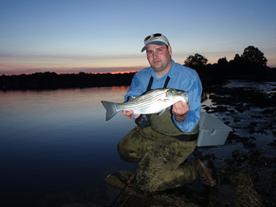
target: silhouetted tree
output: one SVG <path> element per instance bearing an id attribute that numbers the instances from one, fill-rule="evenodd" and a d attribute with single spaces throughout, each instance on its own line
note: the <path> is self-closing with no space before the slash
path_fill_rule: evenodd
<path id="1" fill-rule="evenodd" d="M 225 57 L 218 59 L 217 63 L 219 64 L 217 65 L 224 66 L 228 64 L 227 58 Z"/>
<path id="2" fill-rule="evenodd" d="M 229 71 L 231 78 L 243 78 L 256 79 L 260 79 L 264 78 L 266 72 L 267 71 L 263 70 L 267 68 L 266 63 L 267 63 L 267 59 L 265 58 L 263 53 L 257 48 L 253 46 L 249 46 L 244 49 L 244 51 L 242 55 L 236 54 L 233 60 L 229 61 L 229 69 L 232 71 Z"/>
<path id="3" fill-rule="evenodd" d="M 201 69 L 205 66 L 206 66 L 206 65 L 208 61 L 208 59 L 201 55 L 197 53 L 194 54 L 196 55 L 191 55 L 185 59 L 187 60 L 184 61 L 184 65 L 185 65 L 194 69 L 200 70 Z"/>
<path id="4" fill-rule="evenodd" d="M 236 61 L 240 61 L 241 59 L 240 55 L 239 54 L 235 54 L 234 59 L 232 60 Z"/>
<path id="5" fill-rule="evenodd" d="M 232 58 L 234 59 L 229 61 L 229 68 L 230 66 L 228 73 L 231 76 L 237 77 L 243 73 L 246 74 L 246 73 L 243 69 L 243 62 L 241 56 L 239 54 L 235 54 L 234 58 Z"/>
<path id="6" fill-rule="evenodd" d="M 256 47 L 252 46 L 247 46 L 249 47 L 245 48 L 243 54 L 241 56 L 244 62 L 249 64 L 261 67 L 266 67 L 267 60 L 262 52 Z"/>

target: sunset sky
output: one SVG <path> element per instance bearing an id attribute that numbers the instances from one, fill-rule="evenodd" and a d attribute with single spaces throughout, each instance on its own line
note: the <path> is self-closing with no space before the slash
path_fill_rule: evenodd
<path id="1" fill-rule="evenodd" d="M 143 45 L 143 40 L 145 36 L 152 33 L 161 32 L 167 36 L 172 46 L 174 60 L 182 64 L 187 57 L 196 53 L 203 55 L 212 63 L 216 62 L 220 57 L 225 57 L 229 60 L 233 58 L 236 53 L 241 54 L 246 46 L 253 45 L 263 52 L 268 61 L 268 66 L 276 67 L 276 0 L 234 0 L 230 1 L 216 0 L 209 1 L 201 0 L 190 1 L 186 0 L 90 0 L 0 0 L 0 74 L 11 74 L 30 73 L 39 71 L 72 72 L 103 72 L 136 70 L 147 65 L 145 54 L 140 52 Z"/>

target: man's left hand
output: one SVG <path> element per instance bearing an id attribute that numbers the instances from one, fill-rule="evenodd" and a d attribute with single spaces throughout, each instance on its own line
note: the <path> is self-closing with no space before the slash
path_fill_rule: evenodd
<path id="1" fill-rule="evenodd" d="M 186 115 L 189 110 L 189 108 L 188 104 L 182 101 L 178 101 L 178 102 L 174 104 L 172 108 L 172 112 L 174 115 L 176 120 L 179 121 L 183 121 L 185 119 Z"/>

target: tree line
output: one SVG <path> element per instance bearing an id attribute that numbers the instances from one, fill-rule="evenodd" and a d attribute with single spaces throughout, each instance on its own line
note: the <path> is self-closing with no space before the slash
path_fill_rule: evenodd
<path id="1" fill-rule="evenodd" d="M 188 56 L 184 62 L 184 65 L 191 67 L 197 71 L 204 85 L 211 84 L 230 79 L 271 80 L 276 81 L 276 69 L 269 68 L 267 65 L 267 60 L 263 53 L 257 48 L 253 46 L 247 46 L 241 55 L 237 54 L 235 55 L 233 60 L 228 61 L 226 57 L 220 58 L 215 64 L 208 64 L 208 59 L 198 53 Z M 81 72 L 77 74 L 58 74 L 54 72 L 46 72 L 42 73 L 35 73 L 28 75 L 24 74 L 20 75 L 0 75 L 0 90 L 43 90 L 65 88 L 81 88 L 92 87 L 115 86 L 128 86 L 130 83 L 134 73 L 118 74 L 113 74 L 109 73 L 105 74 L 90 74 Z"/>
<path id="2" fill-rule="evenodd" d="M 111 73 L 103 74 L 95 74 L 85 73 L 81 72 L 77 74 L 58 74 L 54 72 L 46 72 L 42 73 L 35 73 L 28 75 L 23 74 L 21 75 L 14 75 L 8 76 L 4 75 L 0 76 L 0 90 L 41 90 L 69 88 L 85 88 L 92 87 L 115 86 L 125 86 L 129 85 L 134 74 L 135 73 L 119 74 L 109 74 Z"/>
<path id="3" fill-rule="evenodd" d="M 269 80 L 267 79 L 275 80 L 275 69 L 272 69 L 267 66 L 267 59 L 261 51 L 257 47 L 251 46 L 246 47 L 241 55 L 236 54 L 232 60 L 228 61 L 225 57 L 218 59 L 217 63 L 211 64 L 207 64 L 208 62 L 207 58 L 197 53 L 195 55 L 191 55 L 184 61 L 184 65 L 188 66 L 195 69 L 202 77 L 216 79 L 239 79 L 262 80 Z"/>

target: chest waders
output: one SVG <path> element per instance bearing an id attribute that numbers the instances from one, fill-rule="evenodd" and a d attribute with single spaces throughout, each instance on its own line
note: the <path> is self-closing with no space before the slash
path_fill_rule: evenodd
<path id="1" fill-rule="evenodd" d="M 154 114 L 150 115 L 150 124 L 152 129 L 162 134 L 175 137 L 181 140 L 187 140 L 187 141 L 196 139 L 197 138 L 198 130 L 198 126 L 195 127 L 195 129 L 188 133 L 184 133 L 174 124 L 173 117 L 171 110 L 171 107 L 165 110 L 162 114 Z M 151 90 L 152 85 L 153 81 L 153 77 L 151 77 L 148 84 L 147 89 L 147 91 Z M 170 76 L 167 76 L 163 88 L 166 88 L 170 80 Z"/>

